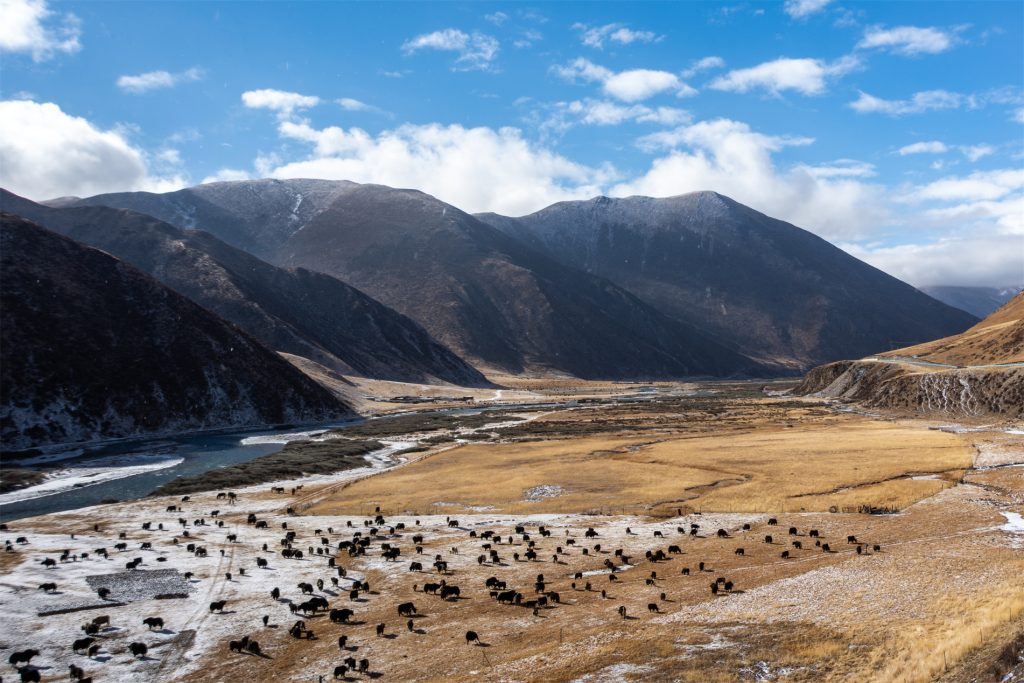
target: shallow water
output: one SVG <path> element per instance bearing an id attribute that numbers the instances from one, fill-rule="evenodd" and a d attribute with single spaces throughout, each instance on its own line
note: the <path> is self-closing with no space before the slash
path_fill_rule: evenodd
<path id="1" fill-rule="evenodd" d="M 0 520 L 6 521 L 95 505 L 107 499 L 128 500 L 144 497 L 161 485 L 177 477 L 200 474 L 211 469 L 239 463 L 280 450 L 284 443 L 242 445 L 238 433 L 162 439 L 158 441 L 128 442 L 91 449 L 80 455 L 60 462 L 60 469 L 66 472 L 63 476 L 76 480 L 79 486 L 50 493 L 28 489 L 17 492 L 20 496 L 45 494 L 0 505 Z M 156 456 L 177 464 L 139 473 L 135 468 L 153 461 Z M 114 455 L 121 464 L 110 467 L 97 467 L 98 463 L 106 465 Z M 98 470 L 103 470 L 107 478 L 93 476 Z M 118 476 L 124 472 L 131 472 L 130 476 Z"/>

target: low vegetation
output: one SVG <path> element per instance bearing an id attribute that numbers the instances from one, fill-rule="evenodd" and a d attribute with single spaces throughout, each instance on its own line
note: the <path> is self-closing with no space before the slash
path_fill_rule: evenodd
<path id="1" fill-rule="evenodd" d="M 45 478 L 45 472 L 38 470 L 4 466 L 0 464 L 0 494 L 36 485 L 42 482 Z"/>
<path id="2" fill-rule="evenodd" d="M 155 490 L 151 495 L 177 495 L 247 486 L 315 474 L 328 474 L 365 465 L 364 455 L 384 447 L 380 442 L 373 440 L 330 439 L 325 441 L 296 441 L 286 444 L 281 451 L 223 468 L 211 470 L 198 475 L 174 479 Z"/>

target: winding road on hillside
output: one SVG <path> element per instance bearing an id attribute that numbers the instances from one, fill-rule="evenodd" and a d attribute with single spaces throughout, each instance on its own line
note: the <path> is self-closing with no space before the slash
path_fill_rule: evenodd
<path id="1" fill-rule="evenodd" d="M 904 364 L 943 369 L 984 369 L 1018 367 L 1024 367 L 1024 362 L 1015 362 L 965 366 L 941 363 L 923 360 L 914 357 L 896 356 L 887 357 L 873 356 L 862 358 L 860 362 L 880 362 L 894 364 Z"/>

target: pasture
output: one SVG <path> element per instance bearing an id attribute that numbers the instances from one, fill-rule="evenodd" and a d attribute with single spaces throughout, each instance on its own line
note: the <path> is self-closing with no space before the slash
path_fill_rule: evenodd
<path id="1" fill-rule="evenodd" d="M 1003 513 L 1024 511 L 1024 453 L 1020 437 L 995 430 L 952 434 L 909 421 L 879 419 L 774 399 L 598 406 L 526 414 L 530 421 L 477 425 L 495 441 L 504 428 L 509 443 L 442 444 L 387 472 L 347 471 L 237 489 L 234 501 L 213 492 L 161 497 L 20 520 L 1 530 L 0 658 L 36 648 L 26 672 L 38 671 L 42 681 L 66 680 L 72 664 L 97 681 L 175 680 L 388 681 L 877 681 L 980 680 L 1024 624 L 1024 534 Z M 155 598 L 144 590 L 98 597 L 94 587 L 136 572 L 129 584 L 150 585 L 148 574 L 187 590 Z M 900 515 L 827 511 L 846 503 L 898 506 Z M 93 637 L 82 629 L 99 615 L 110 619 Z M 88 636 L 96 652 L 72 649 Z M 521 499 L 534 488 L 535 502 Z"/>
<path id="2" fill-rule="evenodd" d="M 899 509 L 952 485 L 970 465 L 973 451 L 964 435 L 924 429 L 912 422 L 882 421 L 855 415 L 807 416 L 805 408 L 766 409 L 770 414 L 754 420 L 745 409 L 718 415 L 710 434 L 687 423 L 684 416 L 633 436 L 627 431 L 599 436 L 530 440 L 529 429 L 543 429 L 544 417 L 515 430 L 527 438 L 504 443 L 473 443 L 444 451 L 382 475 L 356 482 L 322 499 L 309 512 L 316 514 L 362 514 L 374 506 L 393 513 L 469 512 L 484 509 L 521 514 L 607 512 L 638 514 L 674 514 L 679 508 L 704 512 L 821 511 L 869 506 Z M 614 422 L 622 417 L 611 407 L 600 416 L 579 416 L 582 432 L 596 419 Z M 571 420 L 572 414 L 557 413 L 559 421 Z"/>

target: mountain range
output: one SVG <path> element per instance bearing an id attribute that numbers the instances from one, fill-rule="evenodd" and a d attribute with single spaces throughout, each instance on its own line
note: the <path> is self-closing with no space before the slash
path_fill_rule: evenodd
<path id="1" fill-rule="evenodd" d="M 501 372 L 558 371 L 588 378 L 619 378 L 796 373 L 821 362 L 864 355 L 961 332 L 978 318 L 944 304 L 858 260 L 812 234 L 709 191 L 661 199 L 642 197 L 563 202 L 518 219 L 489 214 L 473 216 L 421 192 L 339 181 L 307 180 L 259 180 L 209 184 L 165 194 L 133 192 L 51 202 L 55 206 L 101 205 L 136 210 L 184 228 L 199 228 L 278 266 L 299 267 L 330 274 L 417 321 L 439 341 L 481 369 Z"/>
<path id="2" fill-rule="evenodd" d="M 200 186 L 165 195 L 126 193 L 58 203 L 62 206 L 104 205 L 141 211 L 184 227 L 200 228 L 280 266 L 301 267 L 335 276 L 421 324 L 440 342 L 487 372 L 562 372 L 585 378 L 640 378 L 763 374 L 766 369 L 693 325 L 674 320 L 609 281 L 565 265 L 472 216 L 421 192 L 343 182 L 261 180 Z"/>
<path id="3" fill-rule="evenodd" d="M 0 283 L 0 349 L 0 442 L 9 450 L 48 445 L 216 428 L 261 426 L 278 423 L 312 423 L 355 416 L 346 404 L 243 331 L 119 259 L 4 212 L 0 216 L 0 251 L 3 267 Z"/>
<path id="4" fill-rule="evenodd" d="M 0 204 L 6 209 L 87 245 L 99 248 L 143 270 L 157 280 L 248 332 L 272 349 L 307 358 L 337 373 L 406 382 L 442 381 L 465 386 L 489 386 L 487 378 L 434 339 L 416 323 L 335 278 L 305 269 L 277 268 L 200 230 L 183 230 L 138 212 L 101 206 L 50 208 L 0 190 Z"/>

